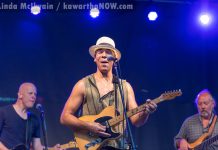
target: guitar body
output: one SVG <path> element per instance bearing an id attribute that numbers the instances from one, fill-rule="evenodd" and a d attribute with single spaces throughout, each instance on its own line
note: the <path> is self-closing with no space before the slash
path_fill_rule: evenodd
<path id="1" fill-rule="evenodd" d="M 203 134 L 201 137 L 194 142 L 193 143 L 189 143 L 188 146 L 189 150 L 196 150 L 196 146 L 197 148 L 208 136 L 208 134 Z"/>
<path id="2" fill-rule="evenodd" d="M 82 131 L 76 132 L 74 133 L 76 142 L 80 150 L 95 150 L 100 149 L 103 144 L 104 143 L 109 140 L 116 139 L 120 137 L 122 135 L 119 133 L 117 133 L 113 131 L 113 130 L 107 121 L 115 117 L 115 108 L 112 106 L 108 106 L 108 107 L 104 109 L 101 113 L 97 115 L 93 115 L 83 116 L 79 118 L 80 120 L 88 122 L 97 122 L 107 127 L 106 130 L 106 132 L 111 134 L 111 136 L 109 137 L 103 137 L 92 135 L 87 131 Z"/>
<path id="3" fill-rule="evenodd" d="M 201 150 L 206 149 L 204 148 L 210 145 L 218 140 L 218 135 L 215 135 L 214 137 L 207 139 L 208 136 L 205 134 L 203 134 L 199 139 L 192 143 L 188 145 L 189 150 Z"/>

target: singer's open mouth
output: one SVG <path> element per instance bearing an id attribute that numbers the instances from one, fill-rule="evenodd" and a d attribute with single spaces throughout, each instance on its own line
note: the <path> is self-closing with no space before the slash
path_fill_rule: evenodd
<path id="1" fill-rule="evenodd" d="M 101 61 L 101 63 L 109 63 L 109 62 L 105 60 L 106 61 Z"/>

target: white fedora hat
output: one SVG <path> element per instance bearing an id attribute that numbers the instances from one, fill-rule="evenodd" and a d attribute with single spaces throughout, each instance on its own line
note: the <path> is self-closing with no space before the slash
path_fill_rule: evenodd
<path id="1" fill-rule="evenodd" d="M 89 52 L 92 57 L 93 57 L 94 59 L 96 50 L 101 49 L 108 49 L 112 51 L 113 53 L 114 51 L 115 57 L 118 59 L 116 60 L 120 60 L 121 56 L 121 54 L 119 50 L 115 48 L 115 42 L 113 41 L 114 40 L 108 37 L 104 36 L 100 38 L 99 38 L 96 43 L 96 45 L 94 45 L 89 48 Z"/>

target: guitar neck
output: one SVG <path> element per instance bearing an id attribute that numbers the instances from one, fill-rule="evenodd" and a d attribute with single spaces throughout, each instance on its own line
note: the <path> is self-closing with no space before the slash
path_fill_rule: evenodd
<path id="1" fill-rule="evenodd" d="M 62 150 L 63 149 L 76 148 L 78 148 L 77 144 L 75 143 L 77 142 L 72 141 L 74 142 L 68 142 L 70 143 L 63 144 L 60 146 Z M 52 147 L 53 148 L 48 148 L 48 150 L 56 150 L 56 149 Z"/>
<path id="2" fill-rule="evenodd" d="M 140 112 L 145 110 L 147 103 L 141 105 L 140 106 L 133 109 L 127 112 L 127 116 L 128 118 Z M 110 120 L 109 121 L 110 126 L 111 126 L 115 125 L 124 120 L 123 117 L 124 117 L 122 114 L 118 116 L 114 118 L 113 118 Z M 157 104 L 161 102 L 165 100 L 160 97 L 157 98 L 152 100 L 152 102 L 155 102 L 153 103 Z"/>
<path id="3" fill-rule="evenodd" d="M 198 146 L 196 147 L 199 148 L 197 147 L 204 148 L 210 145 L 216 141 L 218 140 L 218 135 L 217 135 L 213 137 L 208 139 L 203 142 Z"/>

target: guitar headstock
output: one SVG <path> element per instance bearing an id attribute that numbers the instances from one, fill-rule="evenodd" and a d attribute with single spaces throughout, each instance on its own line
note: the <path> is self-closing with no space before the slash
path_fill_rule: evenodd
<path id="1" fill-rule="evenodd" d="M 162 94 L 161 94 L 160 98 L 163 100 L 169 100 L 173 99 L 178 96 L 181 96 L 182 94 L 182 93 L 181 89 L 178 90 L 168 91 Z"/>

